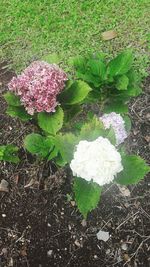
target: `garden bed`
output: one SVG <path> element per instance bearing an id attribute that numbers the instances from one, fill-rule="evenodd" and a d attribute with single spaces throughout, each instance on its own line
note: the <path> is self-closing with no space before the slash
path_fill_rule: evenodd
<path id="1" fill-rule="evenodd" d="M 0 266 L 16 266 L 20 267 L 25 266 L 37 267 L 52 266 L 74 266 L 81 267 L 88 266 L 93 267 L 99 266 L 103 267 L 112 266 L 137 266 L 148 267 L 150 263 L 149 253 L 150 237 L 150 195 L 149 197 L 150 183 L 147 177 L 137 185 L 128 187 L 131 196 L 126 197 L 120 191 L 117 185 L 109 185 L 104 188 L 99 206 L 89 215 L 86 224 L 78 210 L 73 199 L 71 187 L 71 179 L 67 169 L 57 172 L 56 167 L 44 162 L 37 162 L 37 160 L 29 155 L 23 150 L 20 151 L 23 161 L 17 165 L 6 163 L 0 163 L 0 180 L 5 179 L 9 184 L 9 193 L 0 192 Z M 130 104 L 130 115 L 132 122 L 132 131 L 126 143 L 129 151 L 142 156 L 145 160 L 149 161 L 149 140 L 150 110 L 148 110 L 150 83 L 148 77 L 143 87 L 144 93 L 135 99 Z M 1 131 L 0 134 L 1 144 L 8 143 L 12 143 L 21 147 L 25 135 L 35 130 L 34 126 L 29 123 L 21 123 L 19 120 L 11 118 L 5 114 L 6 105 L 2 95 L 13 73 L 7 71 L 5 64 L 1 64 L 1 79 L 0 112 Z M 96 234 L 101 229 L 110 233 L 110 239 L 106 242 L 98 240 Z"/>

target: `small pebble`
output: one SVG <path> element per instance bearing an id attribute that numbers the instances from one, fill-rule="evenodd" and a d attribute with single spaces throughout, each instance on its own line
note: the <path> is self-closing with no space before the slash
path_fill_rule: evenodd
<path id="1" fill-rule="evenodd" d="M 47 250 L 47 256 L 50 257 L 52 256 L 53 250 L 49 250 L 48 252 Z"/>
<path id="2" fill-rule="evenodd" d="M 124 242 L 121 246 L 122 250 L 126 251 L 128 248 L 127 244 L 125 243 Z"/>
<path id="3" fill-rule="evenodd" d="M 6 214 L 2 214 L 2 217 L 5 218 L 6 216 Z"/>
<path id="4" fill-rule="evenodd" d="M 96 255 L 94 255 L 94 259 L 97 259 L 99 257 Z"/>

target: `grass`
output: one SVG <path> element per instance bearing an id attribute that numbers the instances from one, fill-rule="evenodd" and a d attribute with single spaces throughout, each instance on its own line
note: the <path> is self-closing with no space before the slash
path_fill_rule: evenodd
<path id="1" fill-rule="evenodd" d="M 133 47 L 135 51 L 136 63 L 143 74 L 148 61 L 148 41 L 149 18 L 150 4 L 149 0 L 79 0 L 21 0 L 1 0 L 0 15 L 1 19 L 0 28 L 1 33 L 0 40 L 1 48 L 0 55 L 3 60 L 10 58 L 13 62 L 13 67 L 19 71 L 31 61 L 36 59 L 40 59 L 43 55 L 51 53 L 58 53 L 63 61 L 66 63 L 69 57 L 79 54 L 85 54 L 88 52 L 102 51 L 107 55 L 112 55 L 127 47 Z M 118 37 L 110 41 L 103 41 L 101 37 L 101 32 L 114 29 L 118 32 Z"/>

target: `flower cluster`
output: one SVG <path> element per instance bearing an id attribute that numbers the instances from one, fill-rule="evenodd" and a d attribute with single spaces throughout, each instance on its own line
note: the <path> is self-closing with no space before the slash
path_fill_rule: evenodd
<path id="1" fill-rule="evenodd" d="M 103 122 L 105 129 L 110 129 L 108 128 L 112 127 L 115 133 L 116 139 L 116 145 L 118 145 L 124 142 L 124 141 L 127 137 L 127 133 L 125 129 L 125 123 L 123 119 L 120 114 L 118 114 L 114 112 L 107 114 L 105 114 L 99 119 Z"/>
<path id="2" fill-rule="evenodd" d="M 71 162 L 70 166 L 73 172 L 74 177 L 75 176 L 80 177 L 88 181 L 92 180 L 101 186 L 105 184 L 107 184 L 113 181 L 115 176 L 124 169 L 123 168 L 121 161 L 121 157 L 118 151 L 117 150 L 110 142 L 107 138 L 99 137 L 94 141 L 90 142 L 85 140 L 79 142 L 77 146 L 76 151 L 74 154 L 74 158 Z"/>
<path id="3" fill-rule="evenodd" d="M 65 85 L 65 81 L 67 80 L 67 76 L 57 65 L 53 64 L 49 64 L 43 61 L 35 61 L 23 71 L 23 73 L 12 79 L 8 86 L 9 90 L 13 91 L 16 95 L 20 96 L 21 103 L 23 104 L 29 114 L 33 115 L 35 111 L 36 112 L 40 112 L 44 111 L 49 112 L 54 112 L 56 107 L 58 103 L 56 99 L 57 95 L 62 91 Z"/>

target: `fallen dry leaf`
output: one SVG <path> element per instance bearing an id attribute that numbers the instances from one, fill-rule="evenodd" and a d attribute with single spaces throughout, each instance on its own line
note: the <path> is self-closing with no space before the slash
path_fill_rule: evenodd
<path id="1" fill-rule="evenodd" d="M 117 37 L 117 32 L 113 30 L 111 30 L 109 31 L 103 32 L 102 35 L 102 39 L 105 41 L 113 39 Z"/>
<path id="2" fill-rule="evenodd" d="M 3 192 L 9 192 L 8 185 L 9 185 L 7 181 L 3 179 L 2 178 L 0 185 L 0 191 Z"/>
<path id="3" fill-rule="evenodd" d="M 144 138 L 149 144 L 150 142 L 150 136 L 145 136 Z"/>
<path id="4" fill-rule="evenodd" d="M 131 193 L 130 193 L 129 189 L 125 186 L 117 184 L 118 187 L 122 195 L 126 197 L 129 197 Z"/>
<path id="5" fill-rule="evenodd" d="M 76 205 L 75 201 L 72 201 L 70 202 L 73 207 Z"/>

